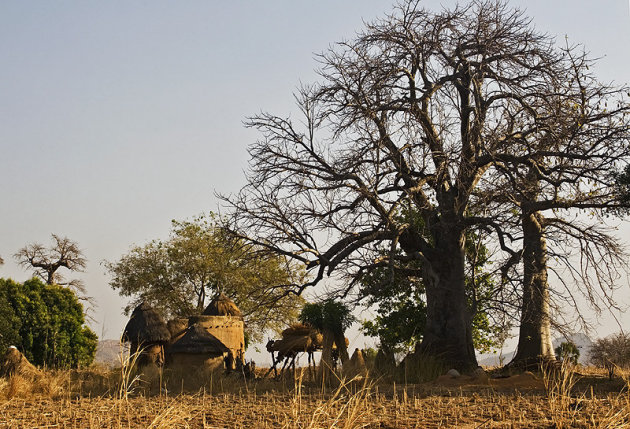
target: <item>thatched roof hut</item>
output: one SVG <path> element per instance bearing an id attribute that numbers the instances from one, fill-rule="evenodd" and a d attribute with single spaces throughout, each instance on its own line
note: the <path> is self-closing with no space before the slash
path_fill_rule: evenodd
<path id="1" fill-rule="evenodd" d="M 189 318 L 175 318 L 167 321 L 167 327 L 170 333 L 171 339 L 170 337 L 169 345 L 171 345 L 181 338 L 185 334 L 189 324 Z"/>
<path id="2" fill-rule="evenodd" d="M 231 350 L 226 346 L 221 341 L 211 334 L 199 324 L 195 324 L 189 327 L 186 332 L 181 338 L 168 348 L 167 354 L 174 354 L 178 353 L 191 354 L 223 355 L 224 353 L 228 353 Z"/>
<path id="3" fill-rule="evenodd" d="M 227 316 L 238 317 L 242 318 L 242 314 L 241 312 L 233 301 L 223 293 L 221 293 L 211 301 L 202 314 L 209 316 Z"/>
<path id="4" fill-rule="evenodd" d="M 170 340 L 171 336 L 166 324 L 158 312 L 147 304 L 143 302 L 135 308 L 128 323 L 125 328 L 122 337 L 123 341 L 128 341 L 134 344 L 146 345 L 153 344 L 162 344 L 166 343 Z"/>
<path id="5" fill-rule="evenodd" d="M 25 356 L 14 346 L 10 346 L 0 361 L 0 377 L 9 377 L 15 375 L 20 375 L 24 377 L 34 377 L 39 374 L 39 370 L 27 360 Z"/>

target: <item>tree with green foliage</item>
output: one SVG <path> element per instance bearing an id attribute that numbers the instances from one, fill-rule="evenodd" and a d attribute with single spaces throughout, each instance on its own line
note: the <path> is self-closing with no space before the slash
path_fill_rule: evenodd
<path id="1" fill-rule="evenodd" d="M 296 317 L 303 302 L 301 298 L 287 295 L 288 290 L 303 279 L 303 270 L 283 257 L 247 244 L 231 235 L 218 225 L 216 216 L 212 213 L 196 217 L 191 221 L 173 221 L 170 237 L 166 240 L 154 240 L 143 246 L 136 246 L 115 262 L 104 262 L 111 276 L 110 286 L 118 291 L 120 295 L 134 298 L 125 309 L 127 313 L 141 302 L 146 302 L 167 317 L 185 317 L 201 313 L 211 298 L 221 292 L 232 298 L 241 311 L 246 323 L 247 337 L 254 341 L 260 340 L 266 330 L 271 329 L 278 331 Z"/>
<path id="2" fill-rule="evenodd" d="M 562 342 L 559 346 L 554 349 L 555 353 L 556 359 L 569 362 L 573 364 L 577 364 L 580 354 L 578 347 L 572 342 L 568 341 L 569 342 Z"/>
<path id="3" fill-rule="evenodd" d="M 13 344 L 35 365 L 57 368 L 73 368 L 87 366 L 93 361 L 97 343 L 97 336 L 85 323 L 83 308 L 75 293 L 67 288 L 55 284 L 47 285 L 36 277 L 23 283 L 19 283 L 9 279 L 0 279 L 0 338 L 3 345 Z"/>
<path id="4" fill-rule="evenodd" d="M 630 208 L 630 164 L 626 164 L 624 168 L 620 169 L 614 176 L 616 184 L 615 190 L 616 192 L 618 202 L 621 207 L 621 211 L 627 212 Z"/>
<path id="5" fill-rule="evenodd" d="M 9 346 L 20 343 L 19 330 L 21 326 L 21 322 L 16 313 L 9 298 L 9 291 L 7 287 L 0 287 L 0 353 L 5 350 Z M 0 280 L 0 285 L 2 285 L 2 280 Z"/>
<path id="6" fill-rule="evenodd" d="M 334 367 L 333 350 L 333 345 L 336 345 L 338 357 L 339 357 L 343 366 L 349 359 L 345 337 L 345 331 L 355 320 L 349 307 L 342 302 L 331 299 L 329 299 L 315 303 L 306 303 L 302 309 L 298 318 L 303 323 L 308 324 L 322 332 L 323 338 L 322 356 L 320 367 L 320 375 L 325 380 L 331 380 L 330 376 Z"/>

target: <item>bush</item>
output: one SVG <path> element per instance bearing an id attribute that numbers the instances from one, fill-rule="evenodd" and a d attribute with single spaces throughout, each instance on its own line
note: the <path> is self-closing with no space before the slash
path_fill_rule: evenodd
<path id="1" fill-rule="evenodd" d="M 570 342 L 562 342 L 555 350 L 556 358 L 560 360 L 569 362 L 573 364 L 577 364 L 580 355 L 580 351 L 574 343 L 569 341 Z"/>
<path id="2" fill-rule="evenodd" d="M 591 362 L 595 365 L 607 368 L 610 379 L 614 376 L 615 367 L 626 368 L 630 366 L 630 335 L 623 333 L 618 333 L 605 338 L 596 340 L 591 349 Z"/>
<path id="3" fill-rule="evenodd" d="M 56 368 L 73 368 L 87 366 L 93 361 L 97 343 L 97 335 L 86 326 L 82 306 L 74 292 L 59 285 L 47 285 L 34 278 L 21 284 L 9 279 L 0 279 L 0 336 L 3 346 L 13 344 L 35 365 Z"/>

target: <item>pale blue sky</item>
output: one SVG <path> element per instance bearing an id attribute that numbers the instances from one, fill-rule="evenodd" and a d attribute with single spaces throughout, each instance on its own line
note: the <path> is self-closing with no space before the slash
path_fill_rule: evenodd
<path id="1" fill-rule="evenodd" d="M 182 219 L 217 207 L 214 190 L 225 193 L 237 190 L 243 183 L 247 145 L 256 139 L 256 133 L 241 126 L 245 117 L 265 109 L 282 115 L 293 110 L 292 93 L 297 84 L 315 79 L 313 53 L 326 49 L 329 44 L 349 37 L 362 26 L 362 19 L 370 20 L 392 9 L 390 1 L 311 1 L 229 2 L 207 1 L 0 1 L 0 254 L 5 260 L 0 276 L 23 280 L 30 274 L 15 265 L 11 255 L 26 243 L 37 241 L 48 244 L 52 232 L 77 240 L 89 260 L 88 271 L 80 276 L 97 302 L 95 330 L 100 334 L 104 324 L 106 337 L 116 338 L 127 320 L 120 314 L 124 303 L 111 289 L 100 261 L 118 259 L 130 246 L 167 235 L 171 218 Z M 510 3 L 526 8 L 539 29 L 557 35 L 560 44 L 568 34 L 570 41 L 584 43 L 593 56 L 602 58 L 595 71 L 604 81 L 630 82 L 630 17 L 628 0 L 518 0 Z M 455 2 L 424 1 L 424 6 L 435 9 Z M 605 334 L 618 329 L 607 322 L 598 332 Z M 627 286 L 618 298 L 630 305 Z"/>

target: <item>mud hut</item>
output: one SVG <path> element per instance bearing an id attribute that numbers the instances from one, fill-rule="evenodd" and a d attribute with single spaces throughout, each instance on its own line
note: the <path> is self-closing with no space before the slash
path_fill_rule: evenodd
<path id="1" fill-rule="evenodd" d="M 166 357 L 168 366 L 175 367 L 179 367 L 202 368 L 208 370 L 216 370 L 225 368 L 224 362 L 228 359 L 232 352 L 223 342 L 213 335 L 202 325 L 197 323 L 188 327 L 185 333 L 166 350 Z"/>
<path id="2" fill-rule="evenodd" d="M 194 326 L 198 326 L 217 339 L 230 350 L 233 359 L 232 370 L 236 365 L 236 359 L 243 363 L 244 359 L 245 342 L 244 335 L 244 323 L 241 311 L 237 307 L 234 302 L 225 295 L 221 293 L 214 299 L 210 303 L 201 315 L 197 316 L 190 316 L 188 324 L 189 328 Z"/>
<path id="3" fill-rule="evenodd" d="M 158 312 L 144 302 L 135 308 L 128 323 L 125 328 L 122 336 L 122 340 L 131 343 L 131 354 L 142 352 L 137 361 L 140 366 L 151 364 L 163 365 L 164 361 L 164 348 L 168 343 L 171 337 L 170 333 L 166 324 Z"/>
<path id="4" fill-rule="evenodd" d="M 29 362 L 27 358 L 14 346 L 10 346 L 5 353 L 0 363 L 0 377 L 10 377 L 14 375 L 18 375 L 29 378 L 33 378 L 39 374 L 39 370 Z"/>

